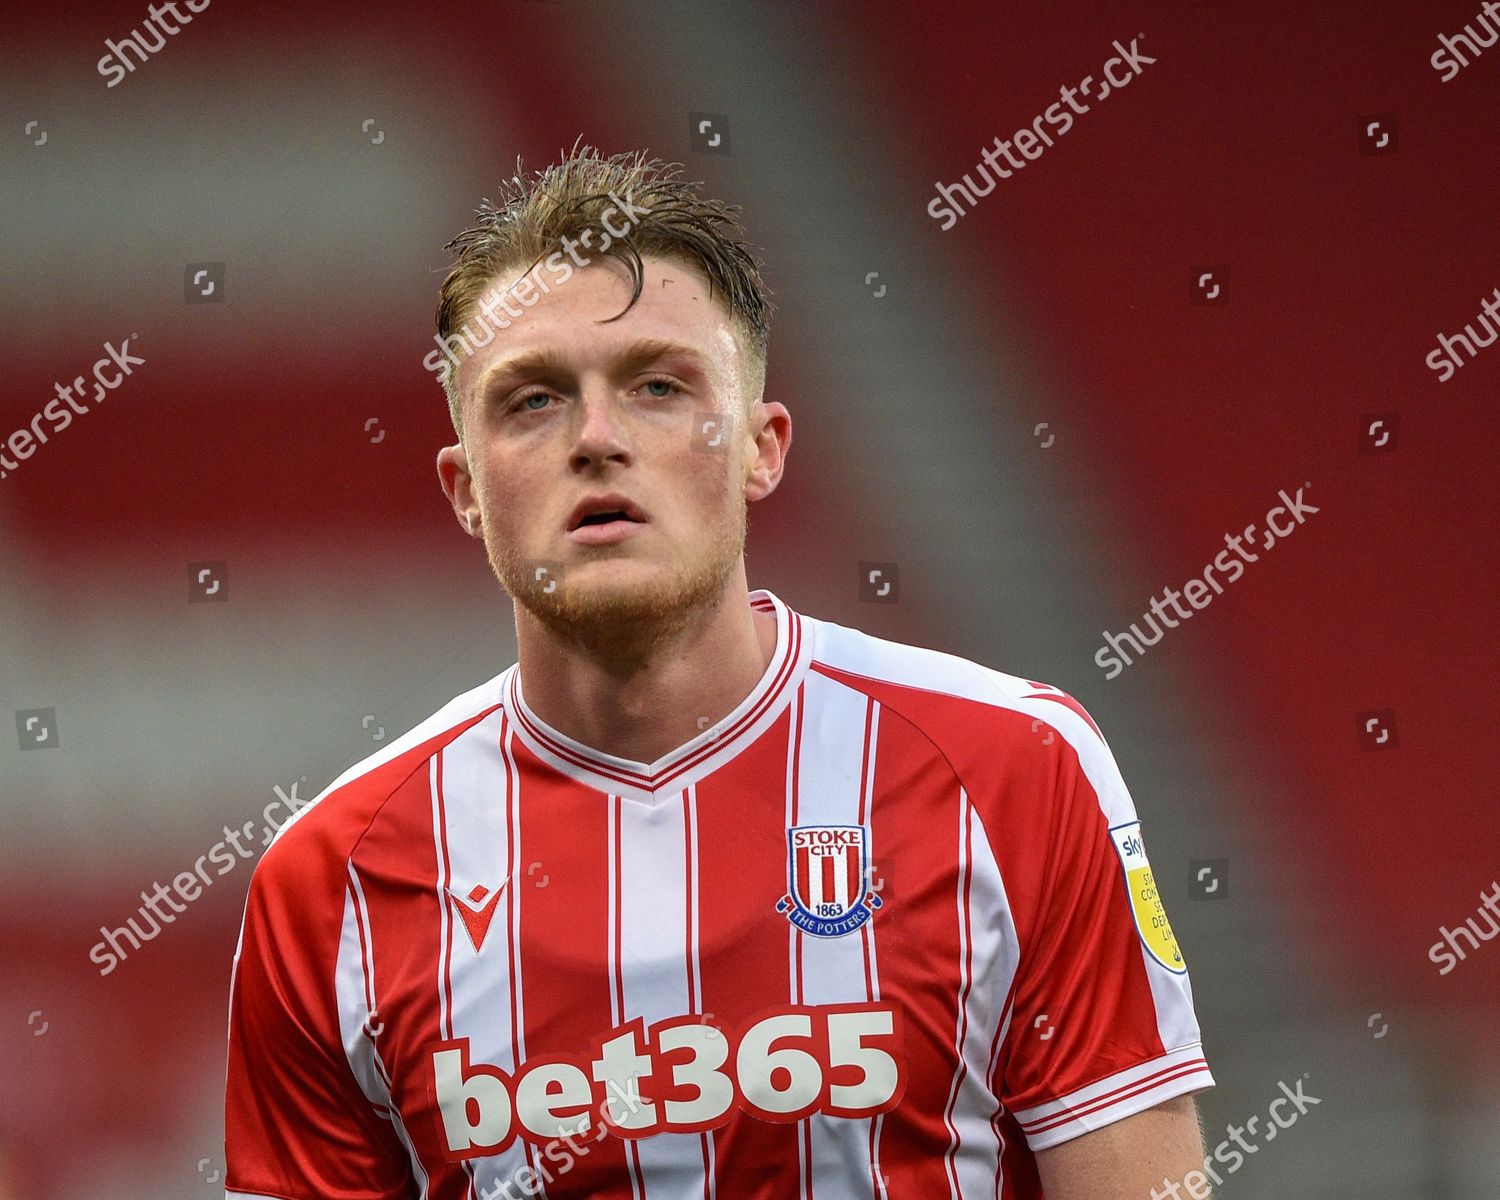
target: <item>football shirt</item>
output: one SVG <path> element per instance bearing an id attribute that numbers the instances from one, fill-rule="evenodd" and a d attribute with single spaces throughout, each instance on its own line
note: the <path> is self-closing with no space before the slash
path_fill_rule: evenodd
<path id="1" fill-rule="evenodd" d="M 1086 711 L 1066 693 L 939 652 L 897 643 L 799 613 L 763 589 L 750 602 L 777 619 L 774 657 L 742 703 L 650 765 L 599 752 L 550 727 L 531 711 L 514 665 L 344 773 L 279 831 L 252 876 L 232 979 L 226 1100 L 227 1197 L 287 1200 L 495 1199 L 528 1195 L 656 1200 L 910 1200 L 1040 1196 L 1033 1153 L 1211 1084 L 1185 966 L 1153 879 L 1137 814 L 1107 744 Z"/>

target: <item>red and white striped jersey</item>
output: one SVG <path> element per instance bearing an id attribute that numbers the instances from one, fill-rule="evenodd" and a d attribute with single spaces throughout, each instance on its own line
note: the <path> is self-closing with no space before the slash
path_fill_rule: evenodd
<path id="1" fill-rule="evenodd" d="M 345 773 L 279 831 L 253 874 L 235 961 L 230 1014 L 226 1117 L 227 1197 L 282 1200 L 491 1199 L 527 1195 L 628 1200 L 912 1200 L 1039 1197 L 1034 1152 L 1211 1084 L 1186 971 L 1151 875 L 1135 807 L 1099 729 L 1070 695 L 951 656 L 798 614 L 764 589 L 750 601 L 777 619 L 776 653 L 753 691 L 721 722 L 650 765 L 600 753 L 550 727 L 530 712 L 514 665 Z"/>

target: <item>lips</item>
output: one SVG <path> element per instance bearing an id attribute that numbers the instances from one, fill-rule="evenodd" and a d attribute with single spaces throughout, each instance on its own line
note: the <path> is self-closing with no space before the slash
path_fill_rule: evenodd
<path id="1" fill-rule="evenodd" d="M 608 493 L 584 498 L 573 510 L 569 517 L 566 529 L 570 533 L 584 526 L 607 524 L 612 521 L 621 521 L 633 523 L 645 523 L 648 519 L 646 513 L 629 498 L 617 493 Z"/>

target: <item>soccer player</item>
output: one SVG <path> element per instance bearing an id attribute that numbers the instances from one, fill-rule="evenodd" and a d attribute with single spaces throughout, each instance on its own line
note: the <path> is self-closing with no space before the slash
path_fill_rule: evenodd
<path id="1" fill-rule="evenodd" d="M 778 486 L 792 436 L 788 409 L 764 398 L 769 301 L 732 209 L 645 155 L 603 157 L 586 147 L 529 180 L 518 175 L 452 244 L 457 261 L 441 287 L 436 358 L 458 439 L 437 456 L 442 489 L 514 602 L 519 659 L 339 777 L 275 835 L 250 883 L 232 983 L 226 1113 L 227 1197 L 314 1200 L 560 1198 L 701 1200 L 1138 1200 L 1204 1165 L 1193 1093 L 1211 1085 L 1185 965 L 1154 884 L 1137 812 L 1103 736 L 1083 708 L 1060 689 L 803 614 L 769 591 L 747 589 L 746 509 Z"/>

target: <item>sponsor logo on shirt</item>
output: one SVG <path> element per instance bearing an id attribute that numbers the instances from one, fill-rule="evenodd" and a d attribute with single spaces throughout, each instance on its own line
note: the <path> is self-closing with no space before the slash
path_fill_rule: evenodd
<path id="1" fill-rule="evenodd" d="M 518 1138 L 537 1145 L 595 1129 L 624 1138 L 643 1138 L 666 1132 L 695 1132 L 722 1126 L 739 1112 L 772 1122 L 796 1122 L 818 1113 L 849 1119 L 869 1117 L 896 1107 L 907 1082 L 899 1010 L 891 1003 L 812 1005 L 788 1005 L 766 1010 L 737 1028 L 716 1024 L 706 1015 L 686 1015 L 646 1024 L 639 1016 L 592 1040 L 593 1056 L 548 1055 L 531 1057 L 514 1072 L 472 1061 L 468 1037 L 441 1042 L 428 1052 L 428 1081 L 447 1158 L 458 1161 L 502 1152 Z"/>
<path id="2" fill-rule="evenodd" d="M 1147 950 L 1159 965 L 1177 974 L 1186 974 L 1186 966 L 1168 919 L 1144 848 L 1140 821 L 1135 821 L 1109 830 L 1123 867 L 1132 910 L 1138 931 Z"/>

